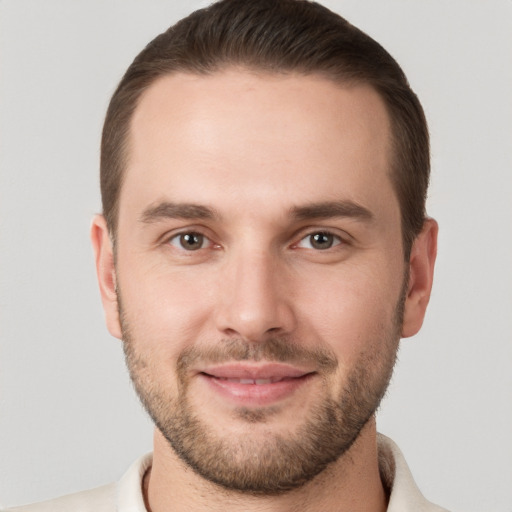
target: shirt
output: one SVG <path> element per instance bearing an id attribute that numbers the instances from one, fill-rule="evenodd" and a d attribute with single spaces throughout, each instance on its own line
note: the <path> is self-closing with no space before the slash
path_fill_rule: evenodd
<path id="1" fill-rule="evenodd" d="M 146 512 L 142 490 L 142 480 L 145 473 L 152 463 L 152 454 L 147 454 L 134 462 L 119 482 L 40 503 L 7 509 L 3 512 Z M 383 483 L 390 491 L 390 497 L 387 512 L 448 512 L 447 510 L 431 503 L 424 498 L 414 481 L 406 462 L 399 448 L 391 439 L 379 433 L 378 438 L 379 466 L 380 472 Z"/>

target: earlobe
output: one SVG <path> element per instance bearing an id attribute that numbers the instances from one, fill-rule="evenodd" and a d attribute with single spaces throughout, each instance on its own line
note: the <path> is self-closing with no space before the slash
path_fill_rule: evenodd
<path id="1" fill-rule="evenodd" d="M 95 257 L 96 272 L 108 330 L 115 337 L 120 339 L 122 338 L 120 325 L 116 285 L 116 275 L 115 271 L 113 247 L 105 218 L 101 215 L 96 215 L 92 222 L 90 235 Z"/>
<path id="2" fill-rule="evenodd" d="M 418 332 L 422 325 L 426 310 L 430 297 L 433 279 L 435 261 L 437 253 L 437 246 L 438 224 L 434 219 L 427 218 L 421 232 L 413 243 L 409 264 L 409 281 L 407 294 L 405 302 L 404 318 L 402 330 L 402 337 L 409 337 L 414 335 Z"/>

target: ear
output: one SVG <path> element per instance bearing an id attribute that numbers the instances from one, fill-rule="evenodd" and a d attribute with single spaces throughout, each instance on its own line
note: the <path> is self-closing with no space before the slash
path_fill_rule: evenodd
<path id="1" fill-rule="evenodd" d="M 97 275 L 105 316 L 107 327 L 111 335 L 120 339 L 122 338 L 120 323 L 116 286 L 116 276 L 114 262 L 113 245 L 110 237 L 105 218 L 101 215 L 96 215 L 92 222 L 90 235 L 95 257 L 95 262 Z"/>
<path id="2" fill-rule="evenodd" d="M 409 264 L 409 278 L 408 289 L 405 303 L 404 320 L 402 330 L 402 337 L 409 337 L 414 335 L 418 332 L 422 325 L 426 310 L 430 297 L 433 279 L 434 267 L 437 251 L 437 244 L 438 224 L 434 219 L 427 218 L 425 222 L 422 231 L 417 237 L 412 246 Z"/>

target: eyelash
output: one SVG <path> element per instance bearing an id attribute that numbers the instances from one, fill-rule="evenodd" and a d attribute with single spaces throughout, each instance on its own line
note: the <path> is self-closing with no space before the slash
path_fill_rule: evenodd
<path id="1" fill-rule="evenodd" d="M 200 232 L 191 230 L 175 234 L 167 239 L 166 243 L 175 247 L 179 249 L 182 249 L 188 252 L 194 252 L 206 248 L 204 245 L 207 242 L 212 243 L 210 239 L 207 236 Z M 182 243 L 183 240 L 186 240 L 186 237 L 196 238 L 201 237 L 201 246 L 194 249 L 188 250 Z M 171 242 L 176 241 L 176 244 Z"/>
<path id="2" fill-rule="evenodd" d="M 341 245 L 346 245 L 347 241 L 340 236 L 333 233 L 327 230 L 314 230 L 306 234 L 296 243 L 291 246 L 293 248 L 301 248 L 314 250 L 320 252 L 327 251 Z M 212 248 L 218 248 L 220 246 L 213 243 L 209 237 L 199 231 L 190 230 L 178 233 L 166 239 L 166 243 L 175 247 L 178 249 L 182 249 L 187 252 L 195 252 L 208 247 L 204 244 L 212 245 Z M 311 237 L 325 237 L 329 238 L 331 242 L 329 246 L 324 248 L 318 247 L 314 247 L 314 243 L 323 243 L 319 241 L 313 241 Z M 183 245 L 183 241 L 187 241 L 187 237 L 191 237 L 193 243 L 195 239 L 201 245 L 195 248 L 187 248 Z M 302 243 L 309 240 L 309 247 L 301 247 Z"/>
<path id="3" fill-rule="evenodd" d="M 326 230 L 319 230 L 317 231 L 313 231 L 303 236 L 297 244 L 294 244 L 294 247 L 300 247 L 300 244 L 309 239 L 311 247 L 307 248 L 319 251 L 325 251 L 333 248 L 346 242 L 339 236 Z M 326 247 L 322 248 L 312 246 L 316 243 L 322 243 L 317 240 L 313 241 L 313 237 L 327 237 L 331 239 L 331 244 Z"/>

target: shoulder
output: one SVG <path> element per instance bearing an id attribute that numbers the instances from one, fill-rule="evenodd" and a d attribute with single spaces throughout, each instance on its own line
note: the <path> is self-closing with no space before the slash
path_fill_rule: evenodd
<path id="1" fill-rule="evenodd" d="M 116 512 L 116 484 L 108 485 L 88 490 L 39 503 L 6 509 L 4 512 Z"/>
<path id="2" fill-rule="evenodd" d="M 65 496 L 47 501 L 33 504 L 5 509 L 0 512 L 138 512 L 145 512 L 144 499 L 142 493 L 142 480 L 145 473 L 152 463 L 152 454 L 148 453 L 136 460 L 125 473 L 119 482 Z"/>

